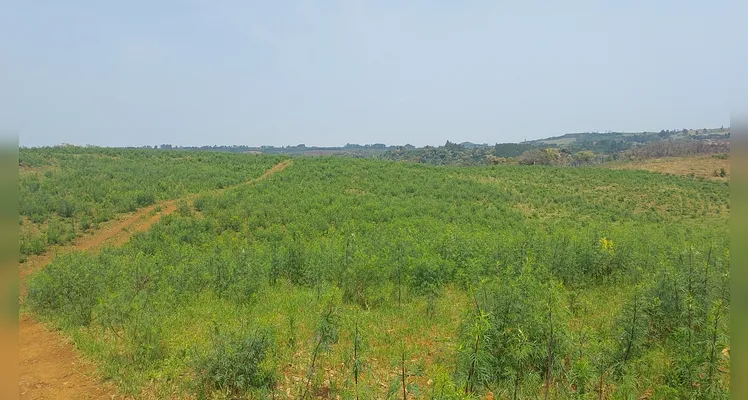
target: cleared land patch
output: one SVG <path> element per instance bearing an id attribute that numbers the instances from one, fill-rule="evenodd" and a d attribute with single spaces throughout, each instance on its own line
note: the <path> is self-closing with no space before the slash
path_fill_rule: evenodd
<path id="1" fill-rule="evenodd" d="M 697 155 L 699 156 L 677 157 L 673 157 L 643 160 L 628 162 L 617 162 L 606 165 L 607 167 L 615 169 L 621 169 L 644 170 L 648 171 L 674 175 L 700 177 L 708 180 L 721 181 L 729 181 L 730 177 L 730 159 L 714 155 Z M 723 169 L 725 172 L 725 176 L 719 175 Z"/>

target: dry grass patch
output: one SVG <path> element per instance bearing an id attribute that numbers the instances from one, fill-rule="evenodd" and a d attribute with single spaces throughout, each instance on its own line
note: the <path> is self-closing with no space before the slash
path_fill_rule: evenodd
<path id="1" fill-rule="evenodd" d="M 609 168 L 618 169 L 626 169 L 643 170 L 667 174 L 686 176 L 700 177 L 711 180 L 720 181 L 729 181 L 730 175 L 730 162 L 729 158 L 721 158 L 714 155 L 697 155 L 699 156 L 673 157 L 652 159 L 621 163 L 612 163 L 608 165 Z M 715 176 L 715 171 L 719 174 L 723 168 L 726 174 L 724 177 L 719 176 Z"/>

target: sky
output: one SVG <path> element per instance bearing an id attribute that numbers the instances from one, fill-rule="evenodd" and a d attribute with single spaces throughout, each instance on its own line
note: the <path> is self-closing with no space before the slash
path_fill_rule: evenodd
<path id="1" fill-rule="evenodd" d="M 516 142 L 576 132 L 633 131 L 729 126 L 730 122 L 730 48 L 728 20 L 738 12 L 748 15 L 748 7 L 737 2 L 666 1 L 391 1 L 279 1 L 197 0 L 63 1 L 5 1 L 0 14 L 0 130 L 17 133 L 21 146 L 67 144 L 112 146 L 173 145 L 310 145 L 328 146 L 372 143 L 429 145 L 468 141 L 479 143 Z"/>

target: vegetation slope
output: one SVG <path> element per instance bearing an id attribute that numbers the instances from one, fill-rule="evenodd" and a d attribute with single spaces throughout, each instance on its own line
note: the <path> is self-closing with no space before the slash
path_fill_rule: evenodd
<path id="1" fill-rule="evenodd" d="M 253 398 L 307 398 L 311 397 L 460 399 L 490 396 L 504 398 L 729 398 L 729 184 L 638 171 L 537 166 L 438 167 L 385 161 L 322 157 L 296 159 L 291 167 L 252 186 L 240 186 L 180 203 L 179 210 L 121 248 L 106 249 L 99 254 L 75 253 L 64 255 L 29 280 L 28 309 L 62 327 L 83 351 L 98 360 L 104 373 L 128 393 L 160 397 Z M 192 166 L 190 174 L 205 174 L 249 161 L 246 155 L 211 156 Z M 277 161 L 256 155 L 251 168 Z M 167 157 L 199 157 L 195 153 L 177 152 Z M 141 169 L 158 168 L 158 164 L 142 162 Z M 179 175 L 168 178 L 187 185 Z"/>

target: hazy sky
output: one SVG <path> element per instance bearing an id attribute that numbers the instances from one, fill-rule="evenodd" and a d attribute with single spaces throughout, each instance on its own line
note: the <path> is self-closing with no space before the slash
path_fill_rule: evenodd
<path id="1" fill-rule="evenodd" d="M 118 146 L 155 144 L 342 145 L 346 143 L 443 144 L 446 140 L 494 143 L 540 138 L 569 132 L 617 130 L 631 131 L 728 126 L 730 119 L 727 66 L 731 48 L 725 39 L 728 16 L 736 12 L 721 2 L 691 1 L 290 1 L 157 0 L 101 1 L 5 1 L 0 12 L 0 129 L 18 132 L 21 145 L 86 144 Z"/>

